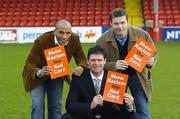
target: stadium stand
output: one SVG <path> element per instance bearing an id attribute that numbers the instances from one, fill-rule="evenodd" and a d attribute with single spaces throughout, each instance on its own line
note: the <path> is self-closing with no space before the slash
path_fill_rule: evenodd
<path id="1" fill-rule="evenodd" d="M 180 6 L 180 0 L 159 0 L 159 10 L 158 14 L 159 16 L 159 20 L 163 22 L 163 26 L 180 26 L 180 7 L 177 6 Z M 150 21 L 148 20 L 153 20 L 154 15 L 153 4 L 153 0 L 143 0 L 142 2 L 143 6 L 143 11 L 145 23 L 146 22 Z"/>
<path id="2" fill-rule="evenodd" d="M 64 10 L 61 9 L 61 0 L 1 0 L 0 9 L 0 21 L 1 19 L 0 27 L 18 27 L 41 26 L 54 26 L 55 21 L 60 18 L 66 18 L 71 22 L 73 26 L 109 26 L 109 12 L 113 9 L 119 7 L 125 8 L 129 15 L 129 20 L 130 24 L 142 27 L 146 22 L 154 20 L 153 19 L 154 14 L 153 9 L 153 0 L 66 0 L 66 3 L 63 2 Z M 180 7 L 178 7 L 180 4 L 180 0 L 159 0 L 159 20 L 163 22 L 163 26 L 180 26 Z"/>
<path id="3" fill-rule="evenodd" d="M 124 7 L 124 3 L 123 0 L 67 0 L 65 4 L 64 2 L 65 13 L 61 13 L 60 0 L 1 0 L 0 9 L 0 21 L 1 19 L 0 27 L 18 27 L 43 26 L 54 26 L 55 21 L 60 18 L 65 18 L 69 20 L 72 24 L 74 26 L 109 26 L 109 11 L 117 7 Z"/>

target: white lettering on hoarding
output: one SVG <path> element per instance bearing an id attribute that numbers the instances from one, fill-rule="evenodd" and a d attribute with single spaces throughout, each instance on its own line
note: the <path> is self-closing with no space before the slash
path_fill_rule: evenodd
<path id="1" fill-rule="evenodd" d="M 24 33 L 23 36 L 23 40 L 27 40 L 28 38 L 28 40 L 31 39 L 35 39 L 39 37 L 42 33 Z"/>
<path id="2" fill-rule="evenodd" d="M 11 29 L 13 30 L 11 30 L 5 29 L 7 30 L 0 30 L 0 41 L 16 41 L 16 35 L 17 37 L 16 30 Z"/>
<path id="3" fill-rule="evenodd" d="M 179 39 L 180 37 L 180 31 L 167 31 L 167 39 Z"/>

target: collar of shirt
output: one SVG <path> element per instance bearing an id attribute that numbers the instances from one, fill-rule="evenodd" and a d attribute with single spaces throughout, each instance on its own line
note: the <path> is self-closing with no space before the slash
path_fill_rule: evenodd
<path id="1" fill-rule="evenodd" d="M 94 76 L 92 72 L 90 70 L 90 74 L 93 80 L 96 79 L 100 79 L 102 81 L 104 73 L 104 69 L 99 77 Z"/>
<path id="2" fill-rule="evenodd" d="M 55 45 L 59 45 L 57 46 L 61 45 L 59 44 L 56 37 L 54 36 Z"/>
<path id="3" fill-rule="evenodd" d="M 120 39 L 114 32 L 114 35 L 116 39 L 121 46 L 124 46 L 125 42 L 126 42 L 127 38 L 128 35 L 126 35 L 124 39 Z"/>

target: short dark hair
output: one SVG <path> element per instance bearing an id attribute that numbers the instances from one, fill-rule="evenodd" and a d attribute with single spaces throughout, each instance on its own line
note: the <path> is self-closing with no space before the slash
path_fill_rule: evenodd
<path id="1" fill-rule="evenodd" d="M 104 59 L 106 59 L 106 55 L 104 49 L 97 45 L 95 46 L 94 46 L 90 48 L 89 48 L 87 57 L 89 60 L 90 55 L 93 54 L 99 54 L 103 55 Z"/>
<path id="2" fill-rule="evenodd" d="M 113 9 L 110 13 L 110 22 L 112 22 L 112 20 L 115 16 L 116 17 L 126 16 L 127 22 L 128 20 L 128 15 L 126 11 L 122 8 L 115 8 L 117 9 Z"/>

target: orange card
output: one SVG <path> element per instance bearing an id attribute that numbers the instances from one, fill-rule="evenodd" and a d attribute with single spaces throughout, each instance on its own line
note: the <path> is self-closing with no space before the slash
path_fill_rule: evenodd
<path id="1" fill-rule="evenodd" d="M 128 79 L 128 75 L 116 72 L 108 71 L 106 82 L 104 90 L 103 95 L 104 100 L 110 102 L 119 104 L 123 104 L 124 98 L 124 92 L 125 94 Z"/>
<path id="2" fill-rule="evenodd" d="M 48 65 L 49 66 L 51 67 L 51 71 L 50 73 L 51 79 L 53 79 L 67 75 L 69 75 L 71 73 L 69 64 L 67 58 L 66 52 L 64 46 L 56 46 L 58 47 L 54 47 L 49 49 L 44 50 L 45 58 L 46 56 L 46 61 Z"/>
<path id="3" fill-rule="evenodd" d="M 141 72 L 149 60 L 153 55 L 156 50 L 156 48 L 152 45 L 142 38 L 138 38 L 136 41 L 136 42 L 132 48 L 131 49 L 127 56 L 126 55 L 125 61 L 132 67 L 139 72 Z"/>

